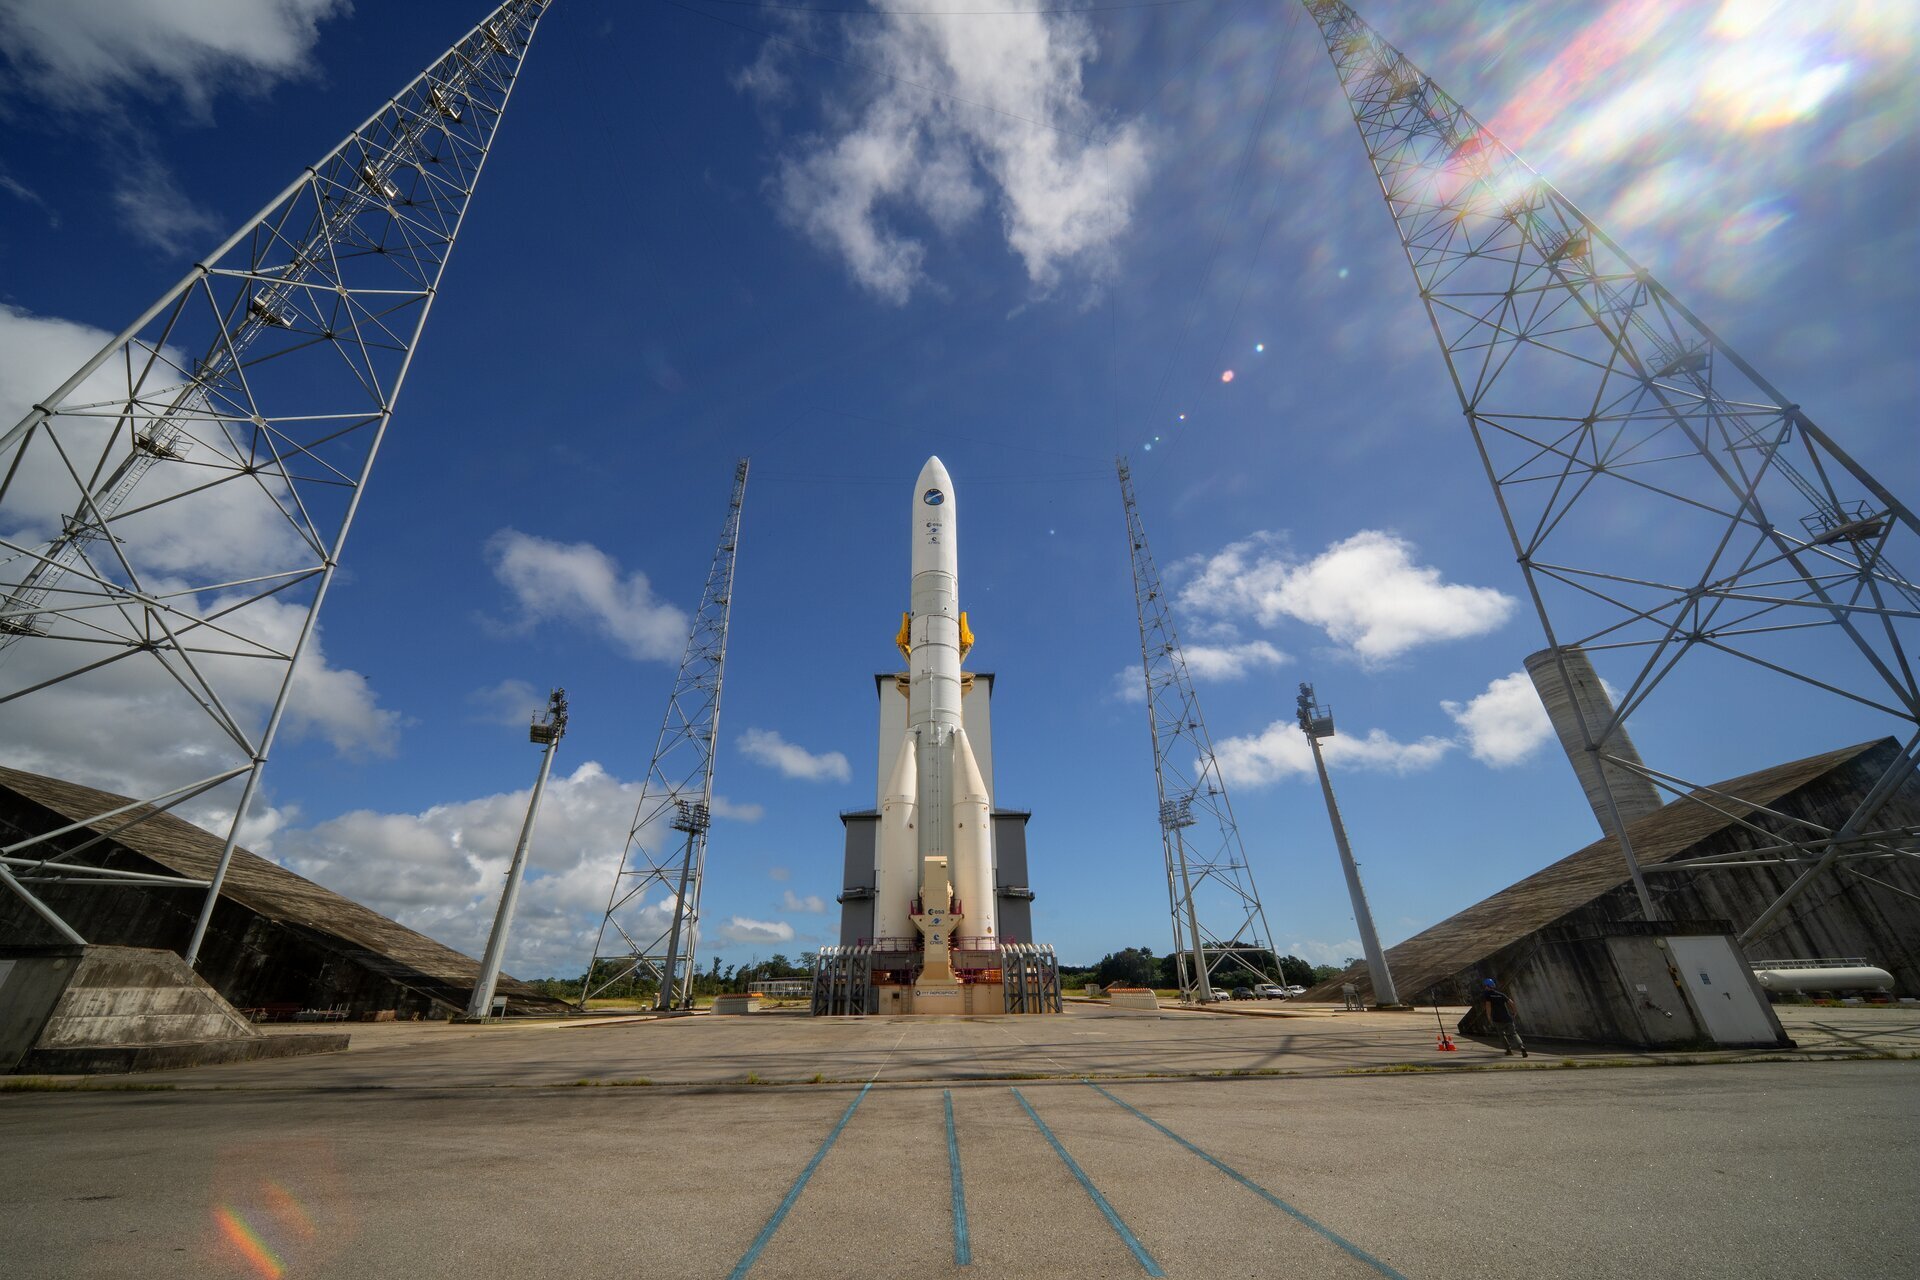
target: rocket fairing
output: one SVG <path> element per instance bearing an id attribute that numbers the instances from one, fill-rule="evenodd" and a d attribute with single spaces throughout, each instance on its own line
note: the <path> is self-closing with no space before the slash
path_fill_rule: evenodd
<path id="1" fill-rule="evenodd" d="M 948 953 L 955 938 L 980 939 L 982 947 L 997 946 L 989 790 L 967 738 L 963 721 L 961 659 L 971 639 L 958 606 L 957 506 L 950 476 L 935 456 L 925 463 L 913 490 L 911 607 L 901 634 L 908 661 L 908 720 L 882 800 L 876 852 L 875 937 L 911 938 L 918 929 L 926 953 L 921 986 L 953 982 Z"/>

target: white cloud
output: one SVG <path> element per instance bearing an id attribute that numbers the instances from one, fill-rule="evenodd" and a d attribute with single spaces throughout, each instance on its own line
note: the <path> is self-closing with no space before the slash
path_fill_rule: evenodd
<path id="1" fill-rule="evenodd" d="M 507 678 L 495 684 L 476 689 L 467 695 L 467 702 L 475 708 L 475 718 L 486 723 L 513 725 L 528 723 L 548 706 L 548 695 L 526 681 L 515 678 Z"/>
<path id="2" fill-rule="evenodd" d="M 733 802 L 724 796 L 715 794 L 710 803 L 710 812 L 713 816 L 748 823 L 754 823 L 761 820 L 765 813 L 764 806 L 757 803 L 745 802 Z"/>
<path id="3" fill-rule="evenodd" d="M 1554 735 L 1551 722 L 1529 677 L 1522 670 L 1493 680 L 1484 691 L 1465 704 L 1447 700 L 1440 705 L 1464 731 L 1465 742 L 1474 757 L 1493 767 L 1505 767 L 1523 762 Z"/>
<path id="4" fill-rule="evenodd" d="M 223 220 L 193 202 L 180 188 L 170 169 L 151 151 L 143 150 L 120 159 L 114 164 L 112 202 L 123 223 L 139 240 L 166 253 L 210 249 L 217 243 Z"/>
<path id="5" fill-rule="evenodd" d="M 792 941 L 796 935 L 793 926 L 785 922 L 771 922 L 755 920 L 735 914 L 716 931 L 722 944 L 744 945 L 782 943 Z"/>
<path id="6" fill-rule="evenodd" d="M 279 832 L 273 853 L 293 870 L 473 956 L 484 948 L 529 799 L 529 788 L 432 806 L 418 813 L 351 812 L 307 828 Z M 591 761 L 549 780 L 530 848 L 528 869 L 510 938 L 506 968 L 519 974 L 581 973 L 600 920 L 641 791 L 640 782 L 619 780 Z M 670 895 L 643 903 L 641 923 L 664 927 L 670 913 Z"/>
<path id="7" fill-rule="evenodd" d="M 124 92 L 156 97 L 174 91 L 198 111 L 218 89 L 231 86 L 255 93 L 276 80 L 307 73 L 320 22 L 350 9 L 345 0 L 50 0 L 13 0 L 0 8 L 0 46 L 23 86 L 62 105 L 93 108 Z"/>
<path id="8" fill-rule="evenodd" d="M 1280 666 L 1291 659 L 1268 642 L 1256 641 L 1228 644 L 1181 644 L 1190 677 L 1197 682 L 1239 680 L 1257 669 Z M 1129 668 L 1116 673 L 1113 679 L 1112 696 L 1122 702 L 1143 706 L 1146 700 L 1144 677 L 1138 668 Z"/>
<path id="9" fill-rule="evenodd" d="M 749 727 L 739 738 L 739 748 L 750 759 L 777 770 L 785 776 L 810 781 L 849 781 L 851 776 L 850 766 L 845 754 L 836 751 L 814 754 L 799 746 L 786 741 L 775 731 Z"/>
<path id="10" fill-rule="evenodd" d="M 486 553 L 496 578 L 513 593 L 520 626 L 531 627 L 545 620 L 587 624 L 631 657 L 639 660 L 677 660 L 689 635 L 690 620 L 682 610 L 656 597 L 646 576 L 638 570 L 624 575 L 616 561 L 590 543 L 561 543 L 507 528 L 496 532 L 486 543 Z"/>
<path id="11" fill-rule="evenodd" d="M 1330 965 L 1343 968 L 1348 958 L 1363 956 L 1362 944 L 1356 937 L 1332 942 L 1310 941 L 1297 941 L 1289 944 L 1285 952 L 1299 957 L 1315 965 Z"/>
<path id="12" fill-rule="evenodd" d="M 136 655 L 27 695 L 6 707 L 8 731 L 0 742 L 0 759 L 13 766 L 127 794 L 153 795 L 220 771 L 243 758 L 234 745 L 153 660 Z M 333 665 L 325 649 L 323 629 L 311 637 L 294 683 L 283 734 L 286 739 L 321 738 L 343 755 L 390 755 L 399 727 L 399 714 L 382 706 L 363 674 Z M 284 670 L 280 664 L 238 657 L 202 656 L 199 664 L 243 726 L 255 732 L 262 726 Z M 277 647 L 290 647 L 305 614 L 304 605 L 266 598 L 223 618 L 223 625 Z M 6 653 L 5 688 L 25 688 L 72 668 L 69 646 L 51 639 L 21 641 Z M 217 830 L 232 801 L 216 793 L 181 810 L 182 815 Z"/>
<path id="13" fill-rule="evenodd" d="M 768 872 L 769 878 L 777 882 L 785 882 L 791 879 L 791 869 L 783 866 L 770 867 Z"/>
<path id="14" fill-rule="evenodd" d="M 291 869 L 468 954 L 477 956 L 484 948 L 529 799 L 528 788 L 429 806 L 417 813 L 351 812 L 312 826 L 276 832 L 271 852 Z M 521 976 L 578 975 L 585 967 L 642 792 L 642 782 L 617 778 L 590 760 L 550 778 L 539 813 L 507 954 L 507 969 Z M 672 894 L 664 893 L 635 902 L 620 918 L 630 933 L 650 939 L 663 932 L 672 918 Z M 716 796 L 715 813 L 738 817 L 742 809 L 759 818 L 759 806 L 731 806 Z M 790 926 L 769 925 L 776 934 L 792 937 Z M 723 927 L 720 941 L 734 941 Z M 755 934 L 740 941 L 769 940 Z"/>
<path id="15" fill-rule="evenodd" d="M 58 211 L 37 192 L 17 180 L 0 168 L 0 190 L 5 192 L 24 203 L 40 210 L 46 218 L 50 229 L 57 229 L 62 225 Z"/>
<path id="16" fill-rule="evenodd" d="M 1219 681 L 1240 679 L 1255 669 L 1279 666 L 1287 661 L 1287 656 L 1265 640 L 1233 645 L 1183 644 L 1182 651 L 1190 675 L 1197 681 Z"/>
<path id="17" fill-rule="evenodd" d="M 134 565 L 144 590 L 188 613 L 217 618 L 225 636 L 208 629 L 185 632 L 186 643 L 227 653 L 201 653 L 195 661 L 245 735 L 260 733 L 285 669 L 278 661 L 241 654 L 291 650 L 307 611 L 299 590 L 246 602 L 245 591 L 209 589 L 206 583 L 239 580 L 311 564 L 271 490 L 250 475 L 217 482 L 225 443 L 194 439 L 187 464 L 161 463 L 141 477 L 133 502 L 115 522 L 114 554 Z M 127 794 L 151 797 L 243 762 L 246 752 L 212 720 L 153 655 L 135 654 L 30 694 L 7 706 L 0 756 L 10 764 Z M 284 738 L 319 737 L 343 754 L 388 754 L 400 723 L 358 672 L 332 664 L 320 630 L 310 640 L 293 687 Z M 0 423 L 9 426 L 112 338 L 102 330 L 0 304 Z M 44 545 L 67 513 L 80 508 L 79 489 L 44 429 L 26 446 L 0 506 L 0 536 L 29 547 Z M 81 621 L 44 616 L 50 637 L 20 642 L 8 651 L 0 688 L 17 690 L 53 680 L 109 653 L 103 646 L 61 639 L 82 630 Z M 183 805 L 181 816 L 221 831 L 235 801 L 226 788 Z M 65 419 L 58 435 L 85 469 L 98 446 L 85 423 Z M 110 363 L 73 392 L 73 403 L 115 400 L 115 380 Z M 269 834 L 287 816 L 258 799 L 249 820 L 250 839 Z M 0 583 L 17 581 L 26 561 L 0 556 Z M 179 352 L 167 349 L 162 360 L 178 364 Z"/>
<path id="18" fill-rule="evenodd" d="M 828 909 L 826 901 L 818 895 L 799 896 L 789 889 L 783 892 L 781 911 L 791 913 L 825 913 Z"/>
<path id="19" fill-rule="evenodd" d="M 114 522 L 122 553 L 140 573 L 205 573 L 217 580 L 232 580 L 286 569 L 310 561 L 277 501 L 285 488 L 263 486 L 223 437 L 215 439 L 204 423 L 190 424 L 187 464 L 156 465 L 140 479 L 134 504 Z M 0 302 L 0 430 L 10 428 L 115 336 L 88 325 L 30 313 Z M 78 487 L 44 431 L 25 447 L 19 473 L 8 483 L 0 520 L 0 534 L 33 545 L 51 539 L 66 515 L 81 508 Z M 124 399 L 127 384 L 111 359 L 70 394 L 69 405 Z M 60 437 L 84 474 L 102 445 L 97 434 L 76 420 L 66 419 Z M 159 398 L 166 367 L 186 364 L 178 349 L 166 348 L 147 397 Z M 185 501 L 164 500 L 196 489 Z"/>
<path id="20" fill-rule="evenodd" d="M 1424 644 L 1485 634 L 1506 623 L 1516 601 L 1496 589 L 1445 583 L 1438 569 L 1417 563 L 1413 544 L 1385 531 L 1363 530 L 1303 562 L 1289 554 L 1277 535 L 1263 532 L 1229 545 L 1202 563 L 1180 594 L 1182 605 L 1208 615 L 1245 614 L 1270 627 L 1286 617 L 1316 626 L 1364 663 L 1384 662 Z"/>
<path id="21" fill-rule="evenodd" d="M 1004 236 L 1038 291 L 1050 291 L 1071 268 L 1098 280 L 1111 268 L 1114 241 L 1125 231 L 1147 172 L 1148 145 L 1138 121 L 1103 130 L 1083 91 L 1083 69 L 1099 52 L 1092 30 L 1080 17 L 1032 13 L 1001 15 L 989 22 L 965 15 L 913 14 L 875 19 L 851 36 L 853 60 L 883 73 L 868 78 L 868 95 L 858 108 L 830 103 L 831 128 L 782 162 L 776 185 L 783 212 L 815 241 L 841 255 L 858 282 L 889 302 L 904 303 L 921 279 L 927 246 L 899 226 L 921 217 L 949 236 L 978 214 L 994 191 Z M 763 56 L 736 81 L 747 91 L 777 96 L 789 87 L 776 62 Z"/>
<path id="22" fill-rule="evenodd" d="M 1223 781 L 1235 786 L 1259 787 L 1296 776 L 1311 776 L 1315 773 L 1311 750 L 1297 722 L 1281 719 L 1255 735 L 1223 739 L 1214 745 Z M 1405 774 L 1424 771 L 1437 765 L 1455 743 L 1447 739 L 1428 736 L 1413 742 L 1400 742 L 1378 728 L 1359 736 L 1343 734 L 1321 742 L 1330 767 Z"/>

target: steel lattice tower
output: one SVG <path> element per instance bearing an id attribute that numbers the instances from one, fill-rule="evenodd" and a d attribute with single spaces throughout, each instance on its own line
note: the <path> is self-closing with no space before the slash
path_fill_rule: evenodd
<path id="1" fill-rule="evenodd" d="M 749 460 L 741 459 L 736 465 L 730 503 L 703 592 L 586 973 L 580 1005 L 599 992 L 636 975 L 657 983 L 657 1008 L 691 1007 L 698 936 L 699 906 L 713 790 L 713 772 L 735 564 Z M 648 896 L 656 887 L 664 892 L 665 919 L 649 909 Z M 608 950 L 610 935 L 618 940 L 617 948 Z"/>
<path id="2" fill-rule="evenodd" d="M 1886 799 L 1914 774 L 1920 754 L 1920 688 L 1913 663 L 1920 592 L 1894 565 L 1917 563 L 1915 514 L 1582 213 L 1340 0 L 1304 0 L 1320 27 L 1399 236 L 1551 649 L 1583 649 L 1621 688 L 1613 720 L 1597 733 L 1582 727 L 1596 758 L 1723 812 L 1750 833 L 1753 847 L 1734 855 L 1641 867 L 1622 831 L 1622 849 L 1649 919 L 1659 914 L 1641 874 L 1735 862 L 1789 872 L 1792 882 L 1740 938 L 1755 939 L 1810 881 L 1840 859 L 1914 857 L 1920 831 L 1879 821 Z M 1676 694 L 1716 665 L 1775 676 L 1812 704 L 1837 707 L 1836 698 L 1887 716 L 1904 747 L 1846 819 L 1829 829 L 1596 748 L 1658 694 Z"/>
<path id="3" fill-rule="evenodd" d="M 237 789 L 222 855 L 211 882 L 148 876 L 138 881 L 208 889 L 185 956 L 195 962 L 238 834 L 289 704 L 295 680 L 455 240 L 547 0 L 507 0 L 284 190 L 0 438 L 0 708 L 69 682 L 89 693 L 139 667 L 144 695 L 176 707 L 183 723 L 205 717 L 219 740 L 188 781 L 141 802 L 0 847 L 0 879 L 70 941 L 82 940 L 27 888 L 76 874 L 64 836 L 96 838 L 102 823 L 127 825 L 223 787 Z M 136 883 L 132 876 L 88 867 L 86 877 Z"/>
<path id="4" fill-rule="evenodd" d="M 1278 955 L 1269 929 L 1147 540 L 1125 457 L 1117 465 L 1129 541 L 1157 786 L 1158 810 L 1168 888 L 1170 921 L 1183 999 L 1210 1000 L 1214 977 L 1224 970 L 1229 977 L 1242 973 L 1267 982 Z"/>

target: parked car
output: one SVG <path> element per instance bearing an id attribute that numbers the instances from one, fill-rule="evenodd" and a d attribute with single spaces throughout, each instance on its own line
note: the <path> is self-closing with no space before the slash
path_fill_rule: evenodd
<path id="1" fill-rule="evenodd" d="M 1209 994 L 1212 1001 L 1217 1002 L 1226 1001 L 1232 998 L 1231 993 L 1225 989 L 1221 988 L 1209 988 Z"/>
<path id="2" fill-rule="evenodd" d="M 1273 983 L 1263 983 L 1255 986 L 1253 991 L 1256 998 L 1265 999 L 1275 999 L 1286 998 L 1289 993 L 1287 988 Z"/>
<path id="3" fill-rule="evenodd" d="M 1254 993 L 1252 989 L 1244 986 L 1233 987 L 1231 994 L 1231 998 L 1235 1000 L 1250 1000 L 1254 998 Z"/>
<path id="4" fill-rule="evenodd" d="M 1299 985 L 1290 985 L 1286 987 L 1287 994 L 1291 997 L 1301 996 L 1306 994 L 1307 988 Z"/>

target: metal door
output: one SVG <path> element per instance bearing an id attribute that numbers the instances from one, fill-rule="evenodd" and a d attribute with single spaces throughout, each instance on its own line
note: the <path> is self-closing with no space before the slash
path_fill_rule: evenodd
<path id="1" fill-rule="evenodd" d="M 1781 1035 L 1761 997 L 1754 993 L 1747 967 L 1725 936 L 1696 936 L 1665 939 L 1688 994 L 1708 1034 L 1719 1044 L 1745 1045 L 1778 1043 Z"/>

